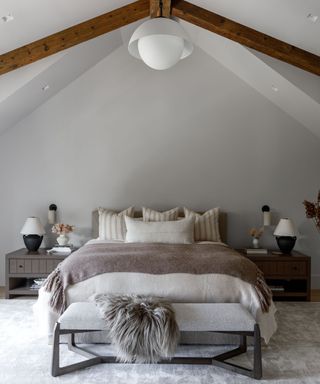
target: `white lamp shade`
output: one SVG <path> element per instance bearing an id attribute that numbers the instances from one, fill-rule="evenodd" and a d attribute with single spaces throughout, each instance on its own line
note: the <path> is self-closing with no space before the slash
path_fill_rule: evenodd
<path id="1" fill-rule="evenodd" d="M 193 50 L 193 45 L 184 30 L 178 22 L 167 18 L 160 17 L 148 20 L 142 24 L 136 29 L 131 38 L 128 47 L 129 53 L 133 56 L 142 60 L 151 68 L 159 70 L 165 70 L 175 65 L 180 60 L 190 55 Z"/>
<path id="2" fill-rule="evenodd" d="M 296 236 L 296 231 L 293 223 L 292 220 L 291 220 L 287 218 L 283 218 L 285 219 L 280 219 L 280 220 L 276 228 L 275 227 L 274 235 L 277 236 L 287 236 L 292 237 Z"/>
<path id="3" fill-rule="evenodd" d="M 37 235 L 41 236 L 41 235 L 45 234 L 45 232 L 44 228 L 41 223 L 39 218 L 35 217 L 28 217 L 20 233 L 24 235 L 29 235 L 34 234 L 32 235 Z"/>

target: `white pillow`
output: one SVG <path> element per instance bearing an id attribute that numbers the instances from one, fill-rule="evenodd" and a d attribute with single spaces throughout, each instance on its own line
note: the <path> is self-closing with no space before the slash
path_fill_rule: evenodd
<path id="1" fill-rule="evenodd" d="M 99 240 L 112 240 L 123 241 L 125 240 L 126 232 L 125 220 L 124 219 L 125 216 L 134 217 L 134 207 L 129 207 L 129 208 L 119 213 L 109 209 L 101 208 L 98 209 L 99 215 Z"/>
<path id="2" fill-rule="evenodd" d="M 207 211 L 201 215 L 191 210 L 184 208 L 184 213 L 186 218 L 192 217 L 195 219 L 194 228 L 194 241 L 198 242 L 199 241 L 204 241 L 221 242 L 221 238 L 219 230 L 219 208 L 214 208 Z"/>
<path id="3" fill-rule="evenodd" d="M 190 244 L 194 242 L 194 217 L 177 221 L 169 221 L 149 222 L 139 221 L 126 216 L 125 219 L 127 229 L 126 238 L 126 242 L 131 243 L 135 242 L 150 243 L 159 243 L 182 244 Z"/>
<path id="4" fill-rule="evenodd" d="M 164 212 L 160 212 L 152 209 L 150 208 L 142 207 L 143 219 L 143 221 L 147 222 L 152 221 L 173 221 L 178 219 L 179 211 L 179 207 L 174 208 L 170 210 Z"/>

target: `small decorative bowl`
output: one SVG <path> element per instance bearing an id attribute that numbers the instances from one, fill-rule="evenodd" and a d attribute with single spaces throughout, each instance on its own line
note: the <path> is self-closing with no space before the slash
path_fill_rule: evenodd
<path id="1" fill-rule="evenodd" d="M 38 278 L 33 280 L 36 285 L 40 286 L 44 283 L 46 279 L 44 278 Z"/>

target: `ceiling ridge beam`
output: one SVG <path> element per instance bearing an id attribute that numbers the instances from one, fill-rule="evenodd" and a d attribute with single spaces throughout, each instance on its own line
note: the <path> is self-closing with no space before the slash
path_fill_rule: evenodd
<path id="1" fill-rule="evenodd" d="M 172 15 L 186 21 L 217 34 L 263 53 L 317 75 L 320 76 L 320 57 L 314 54 L 294 46 L 248 27 L 229 19 L 212 12 L 183 0 L 172 0 Z"/>
<path id="2" fill-rule="evenodd" d="M 150 17 L 152 18 L 159 17 L 161 16 L 169 18 L 171 14 L 171 0 L 150 0 Z M 161 14 L 161 10 L 160 3 L 162 3 L 162 15 Z"/>
<path id="3" fill-rule="evenodd" d="M 63 30 L 11 51 L 0 55 L 0 75 L 1 75 L 39 60 L 66 49 L 104 34 L 149 16 L 150 10 L 150 4 L 149 0 L 139 0 L 132 3 L 91 19 Z"/>

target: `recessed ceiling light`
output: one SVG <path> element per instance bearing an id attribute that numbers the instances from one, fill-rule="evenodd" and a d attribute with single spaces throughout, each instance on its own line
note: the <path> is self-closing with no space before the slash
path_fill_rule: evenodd
<path id="1" fill-rule="evenodd" d="M 1 17 L 1 21 L 6 23 L 11 21 L 15 19 L 14 18 L 12 14 L 8 14 L 6 15 Z"/>
<path id="2" fill-rule="evenodd" d="M 274 92 L 278 92 L 279 90 L 279 88 L 274 85 L 271 86 L 273 87 L 271 87 Z"/>
<path id="3" fill-rule="evenodd" d="M 46 91 L 49 90 L 50 86 L 47 84 L 42 87 L 42 91 Z"/>
<path id="4" fill-rule="evenodd" d="M 307 19 L 310 21 L 314 23 L 317 22 L 319 17 L 316 15 L 314 15 L 310 13 L 307 15 Z"/>

